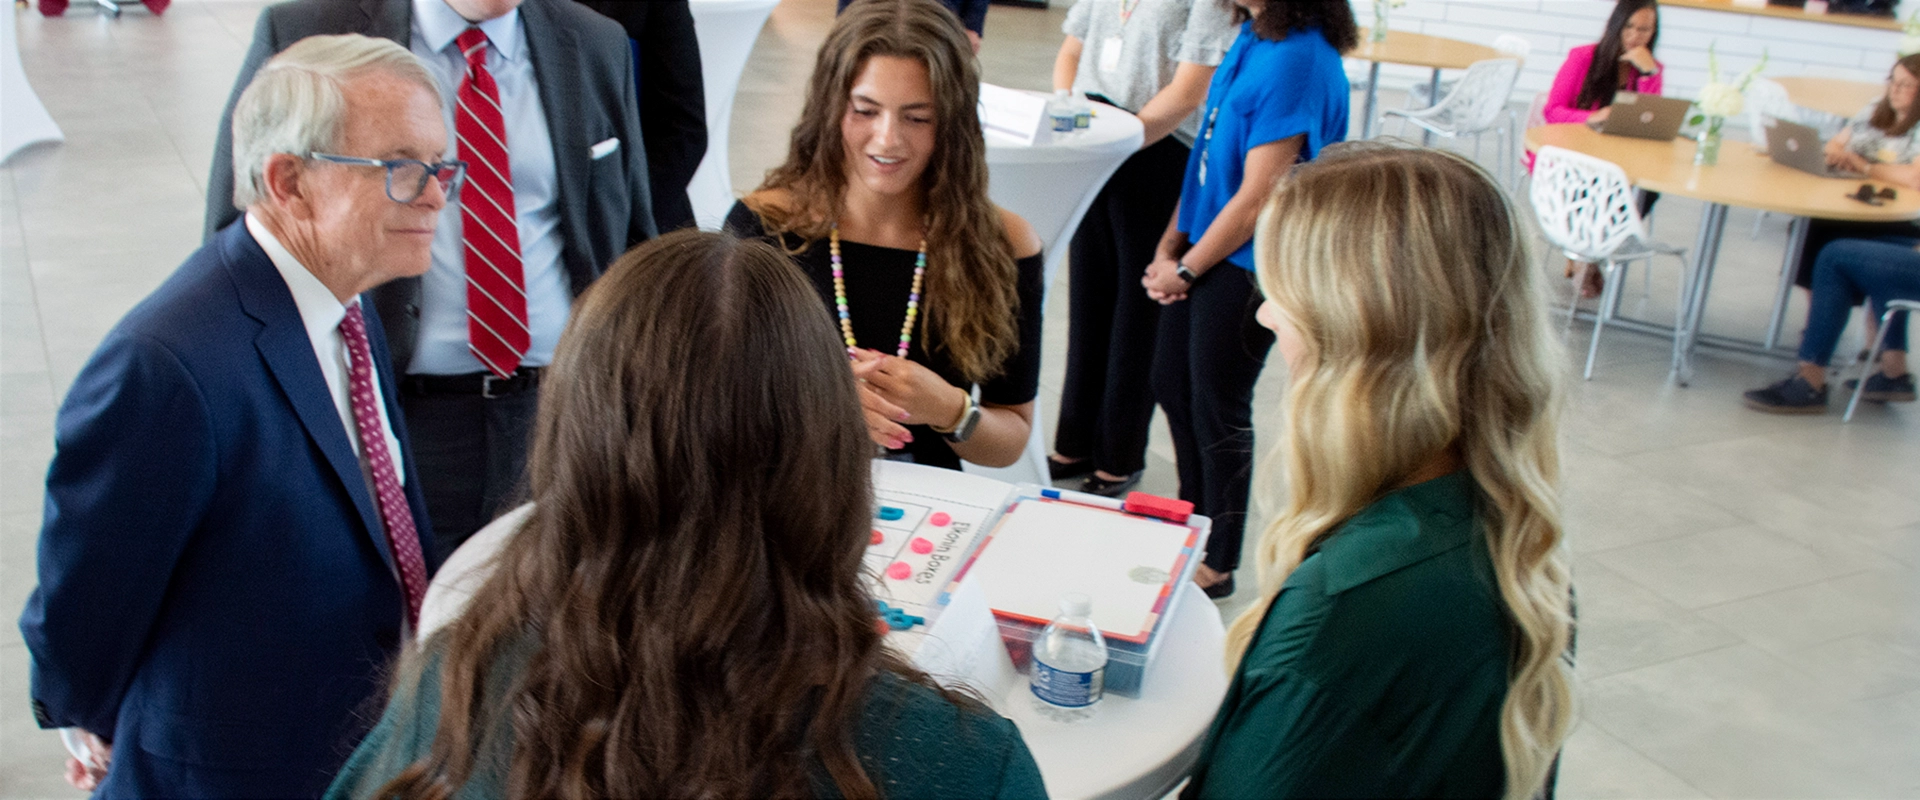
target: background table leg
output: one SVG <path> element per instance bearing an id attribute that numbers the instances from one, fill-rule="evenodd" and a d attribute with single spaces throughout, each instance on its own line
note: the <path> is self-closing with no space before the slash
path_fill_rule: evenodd
<path id="1" fill-rule="evenodd" d="M 1361 139 L 1365 140 L 1373 138 L 1375 131 L 1375 113 L 1377 105 L 1378 86 L 1381 63 L 1376 61 L 1370 64 L 1367 90 L 1362 113 Z"/>
<path id="2" fill-rule="evenodd" d="M 1434 68 L 1432 74 L 1428 95 L 1429 101 L 1429 108 L 1441 101 L 1439 94 L 1441 79 L 1441 72 L 1440 68 Z M 1432 130 L 1423 131 L 1422 140 L 1422 145 L 1428 147 L 1432 146 L 1433 136 Z"/>
<path id="3" fill-rule="evenodd" d="M 1763 345 L 1769 351 L 1777 346 L 1784 323 L 1789 299 L 1798 265 L 1804 250 L 1810 222 L 1808 217 L 1797 217 L 1790 223 L 1788 240 L 1782 264 L 1778 288 L 1769 318 L 1769 324 Z"/>
<path id="4" fill-rule="evenodd" d="M 1682 303 L 1685 312 L 1682 317 L 1684 323 L 1675 338 L 1673 373 L 1680 386 L 1688 385 L 1692 374 L 1691 357 L 1702 322 L 1728 209 L 1725 204 L 1711 203 L 1706 206 L 1700 225 L 1695 247 L 1695 262 L 1692 285 Z"/>

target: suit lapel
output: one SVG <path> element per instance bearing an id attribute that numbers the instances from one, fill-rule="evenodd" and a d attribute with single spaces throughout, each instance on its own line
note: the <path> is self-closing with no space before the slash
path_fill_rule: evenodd
<path id="1" fill-rule="evenodd" d="M 389 567 L 391 560 L 378 510 L 366 486 L 365 479 L 315 356 L 313 347 L 289 290 L 271 261 L 241 222 L 232 223 L 225 232 L 226 265 L 238 291 L 243 310 L 263 325 L 254 344 L 269 372 L 283 392 L 311 441 L 320 449 L 358 511 L 366 532 Z"/>
<path id="2" fill-rule="evenodd" d="M 547 3 L 554 0 L 526 0 L 519 9 L 543 110 L 547 119 L 557 175 L 557 195 L 567 251 L 588 252 L 573 227 L 579 221 L 587 218 L 586 209 L 578 206 L 586 199 L 589 162 L 586 156 L 590 143 L 581 116 L 590 107 L 583 98 L 580 85 L 588 71 L 580 56 L 582 51 L 572 30 L 561 23 Z M 640 146 L 635 142 L 621 142 L 622 147 Z"/>

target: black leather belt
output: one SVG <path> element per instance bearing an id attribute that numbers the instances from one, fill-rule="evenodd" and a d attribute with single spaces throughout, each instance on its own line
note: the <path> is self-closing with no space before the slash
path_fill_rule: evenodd
<path id="1" fill-rule="evenodd" d="M 543 367 L 521 367 L 511 376 L 502 378 L 490 372 L 455 375 L 408 375 L 401 382 L 403 392 L 413 395 L 479 395 L 485 398 L 508 396 L 535 389 L 539 385 Z"/>

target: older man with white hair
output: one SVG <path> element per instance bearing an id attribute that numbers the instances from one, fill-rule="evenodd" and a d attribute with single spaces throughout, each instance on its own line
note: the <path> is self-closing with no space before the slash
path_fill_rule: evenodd
<path id="1" fill-rule="evenodd" d="M 68 763 L 69 780 L 101 797 L 317 797 L 366 728 L 361 706 L 379 691 L 385 667 L 408 639 L 429 575 L 423 545 L 431 540 L 377 316 L 362 309 L 360 294 L 377 285 L 428 270 L 438 214 L 464 178 L 464 164 L 440 160 L 448 145 L 437 83 L 415 56 L 393 42 L 349 35 L 312 37 L 289 48 L 264 66 L 240 99 L 233 120 L 235 201 L 247 214 L 212 238 L 110 332 L 73 385 L 57 417 L 57 453 L 49 472 L 36 587 L 20 623 L 33 660 L 32 695 L 38 721 L 89 745 L 86 760 Z"/>

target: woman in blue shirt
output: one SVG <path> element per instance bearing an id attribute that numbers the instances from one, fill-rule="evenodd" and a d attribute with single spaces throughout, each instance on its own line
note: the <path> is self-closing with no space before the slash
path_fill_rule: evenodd
<path id="1" fill-rule="evenodd" d="M 1258 292 L 1253 275 L 1252 238 L 1258 212 L 1279 177 L 1294 164 L 1310 160 L 1326 145 L 1344 140 L 1349 125 L 1349 88 L 1339 54 L 1358 44 L 1357 29 L 1348 0 L 1235 0 L 1242 30 L 1213 77 L 1176 209 L 1142 281 L 1149 296 L 1166 306 L 1161 316 L 1152 379 L 1155 399 L 1165 410 L 1175 445 L 1181 497 L 1215 520 L 1208 552 L 1194 579 L 1216 599 L 1233 592 L 1232 572 L 1238 566 L 1251 469 L 1251 399 L 1254 386 L 1274 337 L 1254 320 Z"/>

